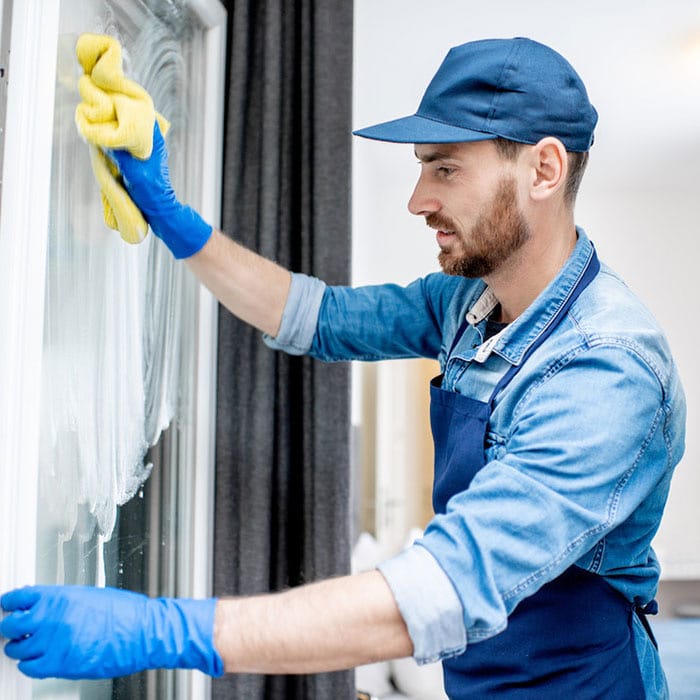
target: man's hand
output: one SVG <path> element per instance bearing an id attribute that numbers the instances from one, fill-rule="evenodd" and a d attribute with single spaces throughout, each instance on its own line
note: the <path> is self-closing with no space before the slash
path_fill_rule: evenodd
<path id="1" fill-rule="evenodd" d="M 77 586 L 34 586 L 11 591 L 0 598 L 2 608 L 11 613 L 0 624 L 0 633 L 10 640 L 4 648 L 8 657 L 19 660 L 19 670 L 34 678 L 57 677 L 71 679 L 91 679 L 115 677 L 155 668 L 178 668 L 197 669 L 214 676 L 223 674 L 223 663 L 213 644 L 213 629 L 216 600 L 152 599 L 140 594 L 118 589 Z"/>
<path id="2" fill-rule="evenodd" d="M 168 166 L 168 154 L 165 142 L 157 122 L 155 122 L 153 136 L 153 149 L 150 157 L 144 161 L 133 156 L 126 150 L 111 150 L 106 152 L 118 167 L 128 194 L 139 209 L 155 234 L 162 239 L 176 258 L 187 258 L 198 252 L 207 242 L 212 232 L 212 227 L 203 220 L 199 214 L 190 207 L 179 202 L 171 185 Z"/>
<path id="3" fill-rule="evenodd" d="M 211 227 L 196 211 L 178 201 L 170 181 L 166 145 L 156 120 L 154 125 L 152 154 L 147 160 L 140 160 L 125 150 L 106 150 L 106 154 L 118 168 L 126 190 L 156 235 L 163 240 L 176 258 L 187 258 L 189 267 L 205 286 L 234 314 L 244 321 L 273 336 L 278 332 L 291 281 L 290 273 L 278 265 L 245 248 Z"/>

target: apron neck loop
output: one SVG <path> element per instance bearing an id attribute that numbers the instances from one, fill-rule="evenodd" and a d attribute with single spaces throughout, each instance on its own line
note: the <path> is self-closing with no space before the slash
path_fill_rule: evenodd
<path id="1" fill-rule="evenodd" d="M 583 272 L 558 310 L 550 319 L 542 331 L 527 349 L 516 365 L 512 365 L 496 385 L 489 400 L 489 406 L 492 406 L 496 396 L 512 379 L 529 357 L 544 343 L 567 313 L 573 304 L 592 281 L 600 270 L 600 263 L 592 243 L 589 257 Z"/>

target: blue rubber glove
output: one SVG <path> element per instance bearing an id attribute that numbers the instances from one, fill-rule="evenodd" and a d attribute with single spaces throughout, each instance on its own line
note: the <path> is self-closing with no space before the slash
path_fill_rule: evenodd
<path id="1" fill-rule="evenodd" d="M 168 166 L 168 154 L 166 145 L 157 122 L 154 122 L 153 147 L 151 156 L 145 160 L 138 159 L 125 150 L 109 150 L 105 151 L 118 167 L 128 194 L 139 209 L 155 234 L 164 241 L 175 257 L 179 259 L 189 257 L 197 252 L 205 245 L 212 233 L 212 227 L 192 208 L 179 202 L 171 185 Z"/>
<path id="2" fill-rule="evenodd" d="M 0 634 L 10 639 L 4 648 L 7 656 L 20 661 L 19 669 L 28 676 L 36 678 L 98 679 L 126 675 L 148 669 L 163 668 L 198 669 L 212 676 L 220 676 L 223 672 L 223 662 L 213 643 L 215 599 L 199 600 L 163 598 L 155 599 L 124 590 L 83 586 L 33 586 L 12 591 L 0 597 L 0 606 L 11 613 L 0 624 Z"/>

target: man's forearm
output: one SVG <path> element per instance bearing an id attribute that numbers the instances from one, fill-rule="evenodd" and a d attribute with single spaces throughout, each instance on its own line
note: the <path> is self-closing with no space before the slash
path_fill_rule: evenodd
<path id="1" fill-rule="evenodd" d="M 247 323 L 274 337 L 278 332 L 291 281 L 291 273 L 282 267 L 235 242 L 215 229 L 206 244 L 198 253 L 186 259 L 188 266 L 199 279 L 227 309 Z"/>
<path id="2" fill-rule="evenodd" d="M 413 646 L 388 584 L 377 570 L 365 573 L 333 579 L 296 588 L 280 593 L 243 598 L 223 598 L 218 601 L 215 619 L 214 641 L 228 672 L 269 673 L 310 673 L 344 669 L 375 661 L 411 655 Z"/>

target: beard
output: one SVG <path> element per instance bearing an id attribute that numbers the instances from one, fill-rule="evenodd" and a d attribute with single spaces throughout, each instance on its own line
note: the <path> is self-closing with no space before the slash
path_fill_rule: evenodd
<path id="1" fill-rule="evenodd" d="M 445 274 L 474 278 L 484 277 L 492 273 L 514 254 L 530 237 L 530 228 L 517 204 L 516 183 L 513 177 L 502 179 L 493 198 L 480 214 L 470 232 L 466 235 L 458 230 L 454 223 L 448 219 L 437 214 L 431 214 L 426 217 L 426 222 L 431 228 L 454 232 L 456 240 L 449 250 L 443 249 L 437 258 Z"/>

